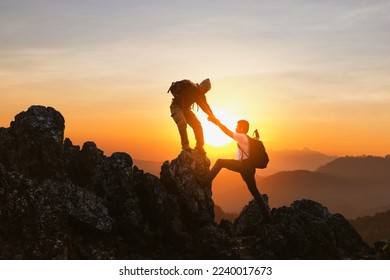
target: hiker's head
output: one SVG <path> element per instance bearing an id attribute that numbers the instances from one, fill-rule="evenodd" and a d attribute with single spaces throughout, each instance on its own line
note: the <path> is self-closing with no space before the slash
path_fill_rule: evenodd
<path id="1" fill-rule="evenodd" d="M 208 77 L 207 79 L 203 80 L 199 85 L 199 90 L 204 94 L 208 92 L 211 88 L 211 83 Z"/>
<path id="2" fill-rule="evenodd" d="M 238 133 L 244 133 L 246 134 L 249 130 L 249 122 L 245 120 L 240 120 L 237 122 L 236 131 Z"/>

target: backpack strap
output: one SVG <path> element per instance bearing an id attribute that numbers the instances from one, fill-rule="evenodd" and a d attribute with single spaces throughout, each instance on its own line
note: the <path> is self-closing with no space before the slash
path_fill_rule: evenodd
<path id="1" fill-rule="evenodd" d="M 237 145 L 238 147 L 247 158 L 249 158 L 249 156 L 242 148 L 238 142 L 237 141 Z M 249 136 L 246 135 L 248 139 L 248 145 L 250 145 L 250 143 L 249 140 L 250 142 Z"/>
<path id="2" fill-rule="evenodd" d="M 254 139 L 259 140 L 259 134 L 257 129 L 253 132 L 252 137 Z M 249 155 L 246 154 L 239 144 L 238 143 L 238 147 L 249 159 Z M 250 141 L 249 136 L 246 137 L 248 137 L 248 141 Z M 250 142 L 247 143 L 250 145 Z"/>
<path id="3" fill-rule="evenodd" d="M 244 154 L 247 156 L 248 159 L 249 157 L 237 142 L 238 146 L 238 147 L 242 152 Z M 242 157 L 241 160 L 243 160 Z"/>

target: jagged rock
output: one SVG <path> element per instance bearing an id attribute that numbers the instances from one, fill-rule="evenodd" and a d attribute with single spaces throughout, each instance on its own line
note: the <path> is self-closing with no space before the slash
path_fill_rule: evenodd
<path id="1" fill-rule="evenodd" d="M 76 184 L 81 186 L 90 188 L 93 179 L 98 169 L 103 163 L 106 157 L 104 155 L 103 151 L 97 148 L 96 144 L 93 142 L 85 142 L 81 150 L 80 150 L 79 146 L 73 146 L 72 142 L 67 138 L 64 143 L 65 163 L 67 173 L 72 181 Z"/>
<path id="2" fill-rule="evenodd" d="M 140 201 L 140 208 L 148 224 L 148 226 L 154 233 L 158 233 L 161 237 L 163 235 L 170 236 L 174 239 L 175 236 L 180 236 L 184 230 L 184 225 L 182 219 L 182 214 L 177 199 L 174 195 L 168 193 L 165 187 L 156 176 L 138 171 L 135 175 L 135 188 Z"/>
<path id="3" fill-rule="evenodd" d="M 169 192 L 177 195 L 180 205 L 183 210 L 183 214 L 187 220 L 196 221 L 196 225 L 203 222 L 207 223 L 214 220 L 214 204 L 211 197 L 212 193 L 210 188 L 201 186 L 200 180 L 205 177 L 209 170 L 210 162 L 206 156 L 192 151 L 193 152 L 182 151 L 177 158 L 170 163 L 168 161 L 164 162 L 160 175 L 161 180 Z"/>
<path id="4" fill-rule="evenodd" d="M 10 159 L 11 155 L 11 152 L 14 152 L 14 140 L 12 136 L 11 136 L 9 132 L 9 128 L 5 128 L 1 127 L 0 130 L 0 164 L 2 164 L 6 167 L 11 168 L 11 163 L 12 159 Z"/>
<path id="5" fill-rule="evenodd" d="M 71 248 L 72 238 L 71 227 L 75 226 L 91 232 L 98 232 L 107 233 L 111 231 L 114 221 L 108 214 L 107 208 L 103 205 L 102 200 L 93 193 L 70 183 L 47 180 L 39 184 L 18 174 L 5 172 L 4 168 L 0 168 L 0 180 L 1 195 L 0 218 L 2 226 L 0 228 L 0 247 L 8 249 L 13 246 L 12 253 L 5 250 L 0 254 L 0 258 L 47 259 L 66 259 L 72 256 Z"/>
<path id="6" fill-rule="evenodd" d="M 185 247 L 187 254 L 193 254 L 201 258 L 205 258 L 226 256 L 225 250 L 229 243 L 227 234 L 214 222 L 214 204 L 212 198 L 212 193 L 210 187 L 205 187 L 200 183 L 205 176 L 209 172 L 210 163 L 209 159 L 204 155 L 193 151 L 182 151 L 176 159 L 164 162 L 160 174 L 162 184 L 165 186 L 169 197 L 174 199 L 180 210 L 178 213 L 181 221 L 180 226 L 186 234 L 181 233 L 178 238 L 183 238 L 183 241 L 187 243 Z M 178 228 L 177 221 L 175 227 Z"/>
<path id="7" fill-rule="evenodd" d="M 370 247 L 365 243 L 354 229 L 341 214 L 330 214 L 327 208 L 316 202 L 309 200 L 296 201 L 289 207 L 283 207 L 272 210 L 273 223 L 266 225 L 262 225 L 258 222 L 261 218 L 259 211 L 252 208 L 257 208 L 257 205 L 253 202 L 248 205 L 235 222 L 237 236 L 253 236 L 253 240 L 250 243 L 251 252 L 255 258 L 264 259 L 353 259 L 363 258 L 367 255 L 372 253 Z"/>
<path id="8" fill-rule="evenodd" d="M 263 218 L 260 210 L 255 200 L 251 200 L 248 205 L 243 208 L 240 214 L 234 221 L 234 231 L 236 236 L 240 236 L 253 234 L 260 225 Z M 268 195 L 262 195 L 265 202 L 268 204 Z"/>
<path id="9" fill-rule="evenodd" d="M 62 160 L 63 156 L 64 118 L 60 113 L 51 107 L 35 106 L 31 106 L 28 110 L 17 115 L 8 129 L 1 129 L 0 136 L 0 162 L 9 170 L 17 171 L 26 176 L 42 180 L 46 178 L 58 179 L 63 178 L 63 169 Z"/>
<path id="10" fill-rule="evenodd" d="M 114 225 L 114 220 L 108 214 L 108 210 L 103 203 L 102 199 L 92 192 L 88 190 L 69 183 L 52 181 L 48 180 L 43 183 L 41 189 L 42 194 L 49 196 L 51 199 L 55 199 L 60 203 L 55 206 L 64 208 L 65 211 L 69 218 L 92 229 L 107 233 L 111 231 Z"/>
<path id="11" fill-rule="evenodd" d="M 133 163 L 131 157 L 125 153 L 114 153 L 111 157 L 105 158 L 101 164 L 97 169 L 92 179 L 91 189 L 103 199 L 109 210 L 110 215 L 116 219 L 117 223 L 117 229 L 121 232 L 128 234 L 135 234 L 134 231 L 143 231 L 144 219 L 139 207 L 140 203 L 135 189 L 133 177 L 132 165 Z"/>
<path id="12" fill-rule="evenodd" d="M 181 152 L 176 159 L 164 163 L 161 168 L 160 178 L 144 172 L 133 165 L 132 157 L 125 153 L 115 153 L 108 157 L 92 142 L 85 142 L 80 150 L 69 138 L 63 141 L 64 129 L 64 120 L 61 114 L 50 107 L 32 106 L 28 110 L 17 115 L 9 128 L 0 128 L 0 259 L 323 259 L 386 258 L 386 245 L 379 244 L 382 253 L 375 255 L 346 220 L 340 214 L 332 214 L 323 206 L 316 202 L 305 200 L 295 202 L 290 206 L 272 210 L 273 222 L 267 225 L 260 224 L 261 215 L 254 201 L 244 208 L 240 215 L 234 222 L 222 221 L 219 226 L 214 221 L 214 206 L 211 189 L 200 184 L 209 170 L 210 162 L 207 156 L 194 152 Z"/>
<path id="13" fill-rule="evenodd" d="M 24 190 L 31 182 L 20 179 L 19 186 L 22 189 L 7 190 L 4 194 L 2 203 L 1 218 L 3 226 L 1 229 L 1 244 L 0 257 L 3 259 L 42 259 L 46 257 L 51 259 L 60 258 L 67 258 L 64 255 L 64 247 L 68 242 L 67 238 L 60 233 L 66 232 L 66 224 L 62 224 L 64 214 L 61 210 L 44 199 L 40 199 L 36 201 L 31 189 Z"/>
<path id="14" fill-rule="evenodd" d="M 234 234 L 234 227 L 232 222 L 228 220 L 222 219 L 219 224 L 219 227 L 223 229 L 229 236 L 233 236 Z"/>

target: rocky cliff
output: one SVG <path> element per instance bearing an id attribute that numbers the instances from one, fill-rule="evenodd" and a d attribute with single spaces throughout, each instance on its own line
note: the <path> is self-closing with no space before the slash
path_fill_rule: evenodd
<path id="1" fill-rule="evenodd" d="M 266 225 L 260 224 L 261 216 L 254 202 L 249 203 L 233 223 L 223 220 L 219 225 L 214 222 L 214 206 L 211 189 L 204 187 L 199 183 L 211 167 L 207 156 L 191 152 L 182 152 L 174 160 L 164 162 L 161 168 L 160 178 L 144 172 L 133 165 L 132 157 L 125 153 L 115 153 L 108 157 L 92 142 L 85 142 L 81 148 L 72 144 L 70 139 L 64 139 L 65 122 L 63 116 L 53 108 L 33 105 L 25 112 L 18 114 L 8 128 L 0 128 L 0 259 L 346 259 L 375 258 L 375 252 L 360 237 L 342 215 L 329 213 L 325 207 L 311 200 L 296 201 L 291 206 L 272 210 L 273 223 Z"/>

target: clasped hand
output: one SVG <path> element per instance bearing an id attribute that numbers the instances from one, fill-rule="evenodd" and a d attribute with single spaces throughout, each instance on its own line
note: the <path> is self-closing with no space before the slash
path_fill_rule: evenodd
<path id="1" fill-rule="evenodd" d="M 207 119 L 211 122 L 217 125 L 221 124 L 220 123 L 220 121 L 214 116 L 209 116 Z"/>

